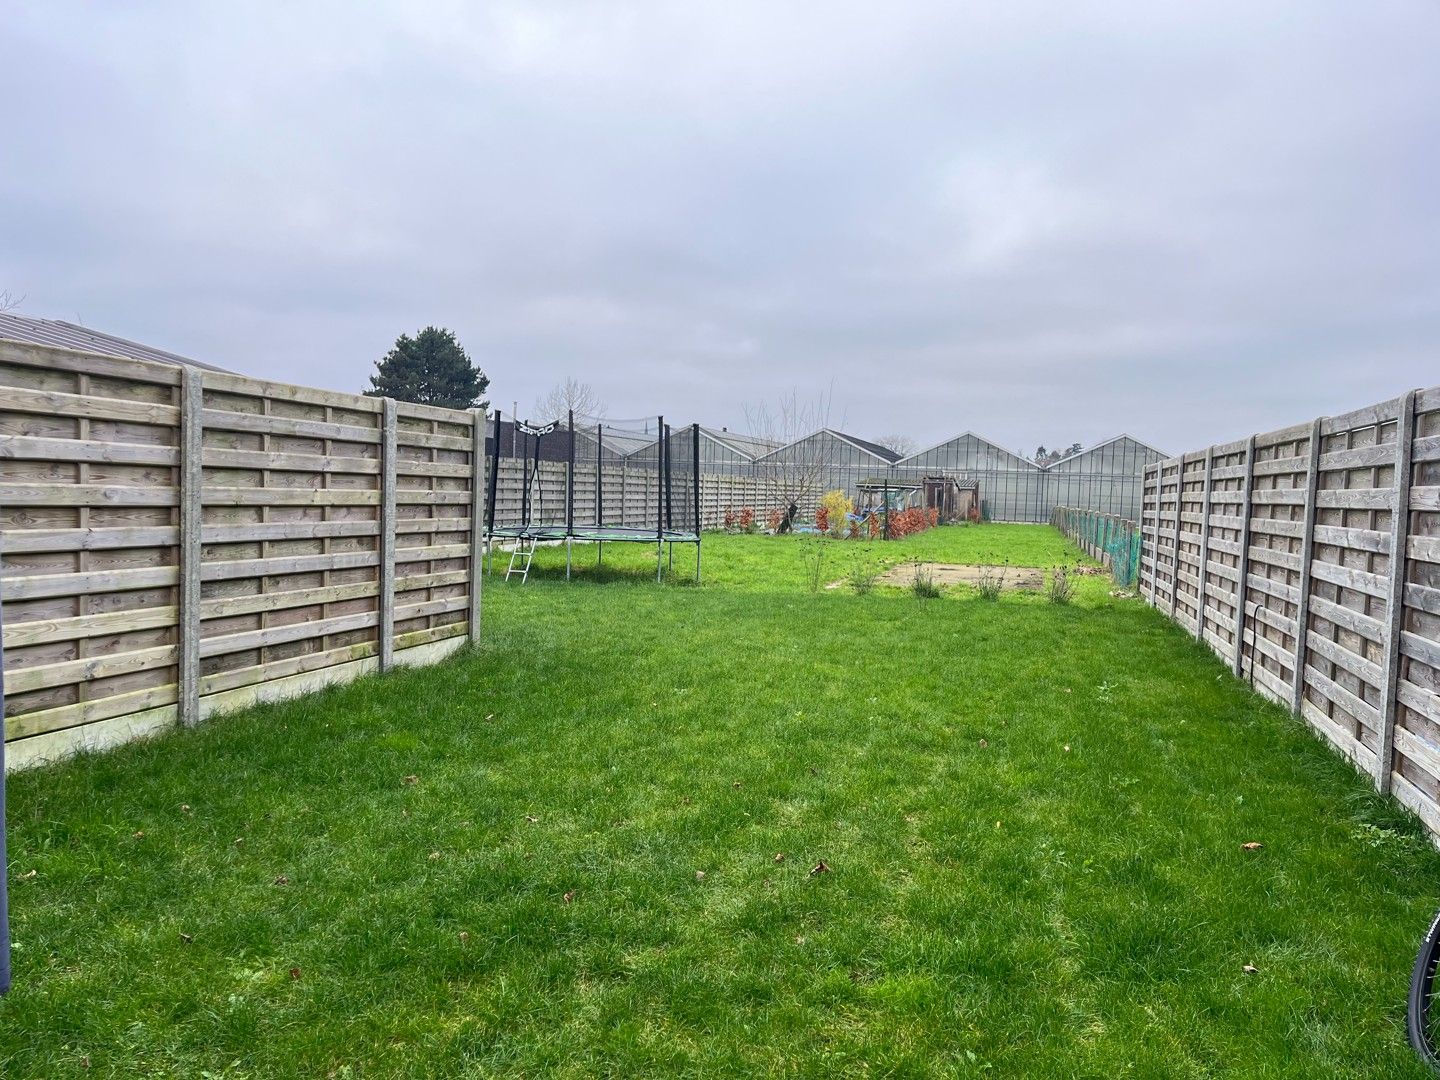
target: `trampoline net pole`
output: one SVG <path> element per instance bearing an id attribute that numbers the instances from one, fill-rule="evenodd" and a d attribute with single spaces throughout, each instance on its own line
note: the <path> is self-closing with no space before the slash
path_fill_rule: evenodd
<path id="1" fill-rule="evenodd" d="M 567 427 L 568 449 L 566 485 L 567 491 L 565 520 L 567 537 L 574 534 L 574 508 L 576 451 L 574 418 L 574 412 L 572 408 L 568 413 L 568 423 Z"/>
<path id="2" fill-rule="evenodd" d="M 656 532 L 657 544 L 663 540 L 664 523 L 663 516 L 664 482 L 663 459 L 663 444 L 664 420 L 662 415 L 658 417 L 656 462 L 657 466 L 657 482 L 656 495 L 657 499 L 656 514 Z"/>
<path id="3" fill-rule="evenodd" d="M 500 461 L 501 428 L 502 412 L 497 409 L 495 413 L 495 421 L 494 440 L 492 452 L 492 466 L 490 472 L 488 488 L 489 501 L 488 512 L 488 533 L 493 535 L 495 526 L 497 486 Z"/>
<path id="4" fill-rule="evenodd" d="M 664 513 L 666 531 L 673 531 L 673 490 L 671 470 L 672 466 L 671 441 L 671 432 L 669 427 L 665 425 L 662 435 L 662 440 L 664 463 L 665 502 Z"/>

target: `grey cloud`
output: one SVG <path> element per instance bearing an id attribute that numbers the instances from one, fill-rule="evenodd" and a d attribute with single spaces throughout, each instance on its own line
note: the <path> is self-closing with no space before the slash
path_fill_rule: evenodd
<path id="1" fill-rule="evenodd" d="M 0 153 L 0 288 L 27 294 L 27 312 L 72 319 L 255 374 L 356 390 L 396 334 L 433 322 L 451 326 L 492 376 L 496 400 L 526 402 L 568 373 L 590 380 L 617 415 L 659 412 L 740 427 L 746 402 L 835 385 L 836 410 L 855 431 L 910 430 L 922 445 L 971 428 L 1014 448 L 1131 433 L 1172 450 L 1337 411 L 1436 381 L 1440 305 L 1440 8 L 1414 4 L 1049 5 L 623 4 L 121 6 L 41 5 L 6 20 L 0 81 L 9 129 Z"/>

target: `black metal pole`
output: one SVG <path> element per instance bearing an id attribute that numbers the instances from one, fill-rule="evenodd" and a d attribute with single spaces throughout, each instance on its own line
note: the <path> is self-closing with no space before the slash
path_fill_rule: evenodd
<path id="1" fill-rule="evenodd" d="M 888 477 L 883 486 L 882 507 L 884 516 L 882 520 L 883 530 L 883 539 L 888 541 L 889 537 L 889 509 L 888 486 Z"/>
<path id="2" fill-rule="evenodd" d="M 501 411 L 497 409 L 495 413 L 495 425 L 494 444 L 492 454 L 492 466 L 489 479 L 488 533 L 493 536 L 495 524 L 497 486 L 500 460 L 501 423 L 502 416 Z"/>
<path id="3" fill-rule="evenodd" d="M 6 804 L 4 718 L 5 713 L 3 635 L 3 604 L 0 604 L 0 995 L 7 994 L 11 986 L 11 967 L 10 934 L 8 911 L 8 874 Z"/>
<path id="4" fill-rule="evenodd" d="M 568 411 L 568 434 L 567 489 L 566 522 L 567 538 L 573 534 L 574 528 L 575 456 L 575 440 L 574 415 L 573 409 Z"/>
<path id="5" fill-rule="evenodd" d="M 664 422 L 663 415 L 658 418 L 657 453 L 657 506 L 656 525 L 657 545 L 663 541 L 664 528 L 663 509 L 664 486 L 663 463 L 663 442 Z"/>
<path id="6" fill-rule="evenodd" d="M 536 488 L 538 499 L 543 502 L 543 481 L 541 475 L 542 441 L 543 436 L 536 435 L 532 437 L 534 448 L 534 453 L 532 465 L 532 481 Z M 527 528 L 530 524 L 530 516 L 528 513 L 525 522 Z"/>
<path id="7" fill-rule="evenodd" d="M 603 525 L 603 423 L 597 423 L 596 439 L 597 453 L 596 476 L 596 518 L 595 523 L 597 528 Z"/>
<path id="8" fill-rule="evenodd" d="M 702 525 L 700 466 L 700 428 L 697 422 L 692 425 L 692 490 L 694 521 L 695 532 L 698 540 Z"/>
<path id="9" fill-rule="evenodd" d="M 663 431 L 664 463 L 664 480 L 665 484 L 664 495 L 665 504 L 664 509 L 666 531 L 673 531 L 673 512 L 672 451 L 670 444 L 671 438 L 671 429 L 667 425 Z"/>
<path id="10" fill-rule="evenodd" d="M 521 444 L 522 476 L 522 500 L 520 524 L 522 528 L 529 525 L 529 464 L 530 460 L 529 447 L 529 441 L 531 437 L 528 432 L 523 432 L 524 440 Z M 518 416 L 514 423 L 518 430 L 519 424 Z"/>

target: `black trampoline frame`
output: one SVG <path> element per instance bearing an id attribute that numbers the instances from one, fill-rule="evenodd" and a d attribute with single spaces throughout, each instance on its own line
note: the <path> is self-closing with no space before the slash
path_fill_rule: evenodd
<path id="1" fill-rule="evenodd" d="M 573 410 L 569 411 L 564 429 L 557 421 L 540 427 L 512 418 L 513 428 L 525 438 L 520 456 L 522 467 L 521 523 L 509 526 L 496 526 L 495 519 L 503 415 L 498 408 L 494 414 L 494 435 L 489 472 L 488 503 L 485 527 L 487 566 L 493 572 L 493 552 L 497 541 L 564 542 L 566 547 L 566 580 L 571 579 L 574 541 L 593 542 L 597 544 L 597 567 L 603 560 L 603 545 L 608 542 L 656 544 L 657 556 L 656 582 L 663 581 L 668 545 L 669 565 L 673 571 L 675 544 L 694 544 L 696 553 L 695 581 L 701 580 L 700 424 L 690 424 L 692 459 L 691 481 L 695 531 L 673 528 L 672 430 L 660 415 L 657 419 L 656 519 L 655 528 L 604 524 L 604 424 L 596 423 L 595 523 L 578 525 L 575 520 L 576 430 Z M 531 523 L 530 489 L 533 477 L 539 474 L 543 438 L 561 430 L 567 437 L 564 523 Z"/>

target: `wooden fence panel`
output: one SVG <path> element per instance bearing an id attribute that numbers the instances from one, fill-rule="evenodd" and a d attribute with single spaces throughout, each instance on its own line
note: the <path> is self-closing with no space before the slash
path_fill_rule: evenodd
<path id="1" fill-rule="evenodd" d="M 1174 553 L 1168 528 L 1174 461 L 1150 467 L 1145 474 L 1141 583 L 1146 600 L 1193 630 L 1197 606 L 1204 640 L 1259 692 L 1294 710 L 1341 753 L 1412 810 L 1440 837 L 1440 389 L 1432 388 L 1348 413 L 1210 448 L 1208 510 L 1201 511 L 1203 564 L 1198 605 L 1188 600 L 1188 534 L 1182 527 L 1193 518 L 1193 484 L 1181 482 L 1180 601 L 1170 591 Z M 1181 476 L 1194 456 L 1183 457 Z"/>
<path id="2" fill-rule="evenodd" d="M 259 700 L 283 697 L 378 668 L 384 636 L 397 662 L 425 662 L 464 642 L 479 624 L 471 609 L 476 419 L 471 413 L 394 403 L 215 372 L 0 341 L 0 598 L 4 603 L 7 761 L 13 768 L 121 741 Z M 393 415 L 393 443 L 387 438 L 386 417 Z"/>
<path id="3" fill-rule="evenodd" d="M 179 496 L 181 372 L 176 368 L 97 358 L 93 364 L 65 350 L 0 342 L 0 567 L 0 600 L 5 604 L 6 739 L 29 743 L 29 751 L 14 751 L 16 763 L 77 743 L 99 747 L 175 723 L 178 679 Z"/>

